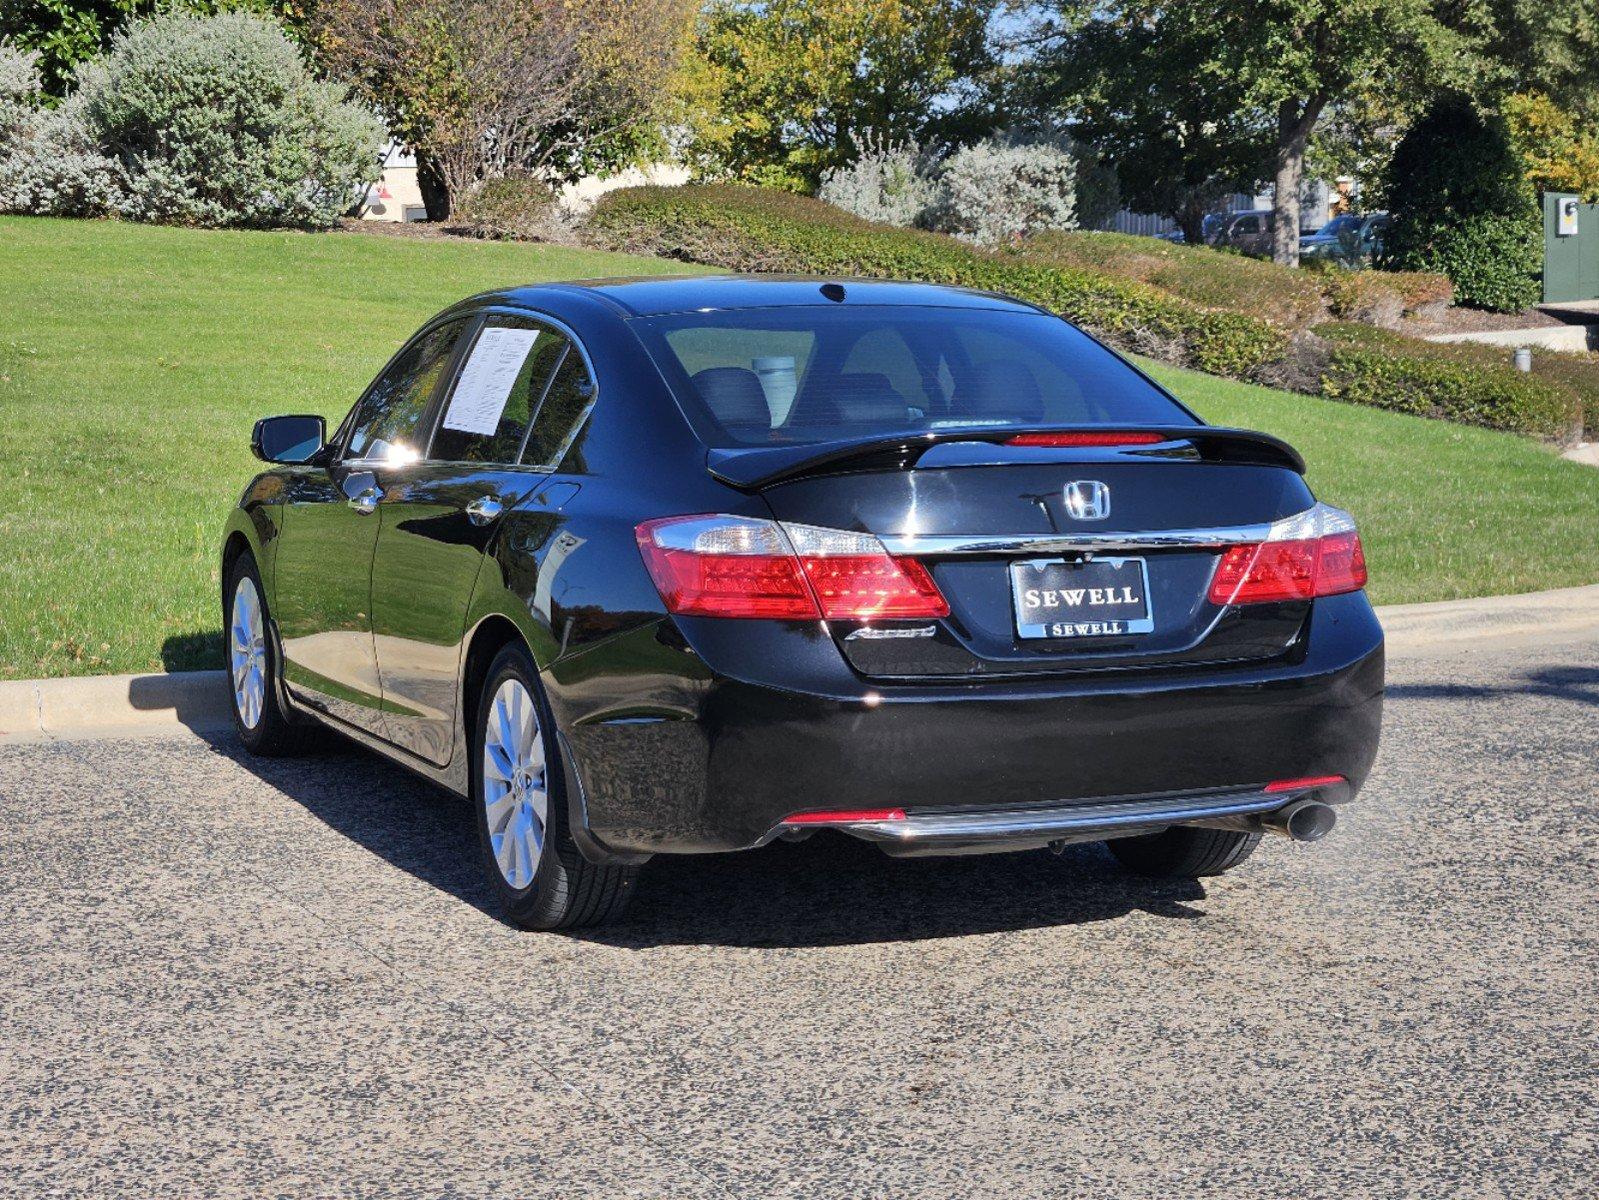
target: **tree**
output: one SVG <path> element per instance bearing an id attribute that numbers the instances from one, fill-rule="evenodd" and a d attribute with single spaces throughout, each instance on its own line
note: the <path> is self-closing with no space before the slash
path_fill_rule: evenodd
<path id="1" fill-rule="evenodd" d="M 1203 242 L 1203 221 L 1230 193 L 1252 187 L 1261 178 L 1269 151 L 1268 130 L 1247 104 L 1243 88 L 1231 75 L 1215 68 L 1214 26 L 1197 7 L 1121 5 L 1088 16 L 1066 11 L 1032 29 L 1026 40 L 1033 52 L 1017 83 L 1023 106 L 1043 115 L 1068 111 L 1075 119 L 1073 134 L 1090 144 L 1115 171 L 1123 199 L 1139 211 L 1159 213 L 1177 221 L 1191 245 Z"/>
<path id="2" fill-rule="evenodd" d="M 605 0 L 321 0 L 312 17 L 313 39 L 330 72 L 350 82 L 384 113 L 393 134 L 416 153 L 430 215 L 440 219 L 484 182 L 516 173 L 555 183 L 632 160 L 650 140 L 661 97 L 686 35 L 689 0 L 637 0 L 614 5 Z"/>
<path id="3" fill-rule="evenodd" d="M 1552 103 L 1590 120 L 1599 115 L 1599 91 L 1594 82 L 1599 73 L 1599 0 L 1488 0 L 1490 19 L 1485 24 L 1486 54 L 1493 67 L 1487 80 L 1501 93 L 1537 92 L 1548 96 Z"/>
<path id="4" fill-rule="evenodd" d="M 866 144 L 946 143 L 983 132 L 981 83 L 994 65 L 987 37 L 988 20 L 1001 0 L 930 0 L 914 5 L 898 0 L 711 0 L 698 24 L 695 62 L 686 79 L 692 156 L 704 172 L 804 190 L 813 188 L 824 171 L 849 163 Z"/>
<path id="5" fill-rule="evenodd" d="M 1535 192 L 1553 191 L 1576 193 L 1588 202 L 1599 201 L 1599 132 L 1573 110 L 1562 106 L 1542 92 L 1523 92 L 1509 97 L 1503 106 L 1513 143 L 1520 160 L 1525 177 Z"/>
<path id="6" fill-rule="evenodd" d="M 1377 82 L 1397 91 L 1469 81 L 1478 63 L 1476 4 L 1428 0 L 1263 0 L 1259 4 L 1223 10 L 1218 23 L 1223 63 L 1245 84 L 1250 101 L 1271 113 L 1275 128 L 1272 169 L 1274 188 L 1274 261 L 1297 266 L 1301 192 L 1306 152 L 1319 121 L 1330 106 Z"/>
<path id="7" fill-rule="evenodd" d="M 1301 187 L 1306 153 L 1319 122 L 1329 108 L 1374 87 L 1403 92 L 1471 78 L 1478 69 L 1478 43 L 1487 0 L 1259 0 L 1252 4 L 1134 0 L 1055 0 L 1056 21 L 1066 32 L 1065 93 L 1077 82 L 1082 103 L 1091 103 L 1095 81 L 1115 81 L 1105 105 L 1110 118 L 1136 135 L 1118 148 L 1135 169 L 1149 156 L 1165 155 L 1188 187 L 1212 175 L 1211 167 L 1228 162 L 1227 146 L 1243 150 L 1259 128 L 1269 149 L 1268 172 L 1275 185 L 1274 259 L 1297 265 Z M 1157 129 L 1159 108 L 1171 97 L 1186 97 L 1197 112 L 1168 134 Z"/>

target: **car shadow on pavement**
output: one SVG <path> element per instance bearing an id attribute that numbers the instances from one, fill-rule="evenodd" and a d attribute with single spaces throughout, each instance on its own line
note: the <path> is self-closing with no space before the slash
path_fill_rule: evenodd
<path id="1" fill-rule="evenodd" d="M 1586 705 L 1599 706 L 1599 668 L 1551 666 L 1529 672 L 1515 683 L 1482 685 L 1449 683 L 1408 684 L 1388 685 L 1384 697 L 1391 699 L 1473 700 L 1501 696 L 1534 695 Z"/>
<path id="2" fill-rule="evenodd" d="M 742 947 L 797 947 L 919 940 L 1112 920 L 1139 911 L 1178 920 L 1204 917 L 1191 903 L 1205 899 L 1204 887 L 1192 881 L 1151 880 L 1124 873 L 1101 845 L 1074 845 L 1058 856 L 1045 851 L 934 859 L 896 859 L 841 834 L 821 833 L 801 843 L 782 842 L 741 854 L 657 857 L 645 866 L 631 908 L 618 925 L 571 935 L 625 949 L 679 944 Z M 370 753 L 335 741 L 304 758 L 264 759 L 248 756 L 230 734 L 210 734 L 211 747 L 297 803 L 330 828 L 396 867 L 500 920 L 495 898 L 481 876 L 473 815 L 465 803 Z"/>

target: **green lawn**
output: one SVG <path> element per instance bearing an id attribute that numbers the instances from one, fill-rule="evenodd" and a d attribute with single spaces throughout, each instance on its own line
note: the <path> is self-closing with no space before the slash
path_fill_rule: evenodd
<path id="1" fill-rule="evenodd" d="M 679 263 L 557 248 L 338 234 L 201 232 L 112 224 L 0 217 L 0 678 L 219 666 L 216 545 L 224 514 L 254 469 L 246 443 L 253 419 L 277 411 L 318 411 L 337 418 L 403 337 L 434 311 L 474 290 L 541 279 L 682 271 Z M 1531 442 L 1155 368 L 1160 377 L 1210 419 L 1277 432 L 1305 451 L 1319 495 L 1354 510 L 1367 534 L 1376 600 L 1406 601 L 1533 589 L 1599 580 L 1599 471 L 1566 464 Z"/>
<path id="2" fill-rule="evenodd" d="M 400 342 L 431 314 L 466 295 L 497 287 L 551 279 L 693 271 L 663 260 L 533 245 L 426 240 L 372 235 L 194 231 L 111 223 L 0 217 L 0 678 L 220 666 L 217 546 L 224 516 L 257 465 L 247 449 L 251 425 L 260 416 L 294 410 L 339 417 Z"/>

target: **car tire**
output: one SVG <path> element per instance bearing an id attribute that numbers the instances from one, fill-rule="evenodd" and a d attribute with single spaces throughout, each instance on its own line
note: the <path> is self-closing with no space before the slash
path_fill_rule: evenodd
<path id="1" fill-rule="evenodd" d="M 1158 833 L 1110 840 L 1106 845 L 1124 867 L 1137 874 L 1165 878 L 1195 878 L 1217 875 L 1234 868 L 1249 857 L 1261 840 L 1262 834 L 1194 827 L 1172 827 Z"/>
<path id="2" fill-rule="evenodd" d="M 246 551 L 235 559 L 224 582 L 225 653 L 233 719 L 240 741 L 252 755 L 275 757 L 296 754 L 306 747 L 308 729 L 291 723 L 280 702 L 277 654 L 261 579 L 252 555 Z"/>
<path id="3" fill-rule="evenodd" d="M 483 867 L 508 921 L 524 929 L 551 930 L 598 926 L 619 918 L 632 895 L 639 871 L 633 866 L 601 866 L 585 859 L 571 836 L 567 822 L 566 783 L 552 717 L 529 653 L 518 643 L 503 648 L 490 664 L 475 713 L 472 732 L 471 797 L 476 816 Z"/>

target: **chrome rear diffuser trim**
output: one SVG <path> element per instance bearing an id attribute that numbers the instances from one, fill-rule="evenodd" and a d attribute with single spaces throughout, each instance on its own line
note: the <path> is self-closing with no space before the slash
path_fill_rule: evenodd
<path id="1" fill-rule="evenodd" d="M 1310 795 L 1335 802 L 1348 798 L 1347 785 L 1268 793 L 1258 790 L 1098 802 L 1079 802 L 1022 808 L 908 813 L 904 819 L 867 821 L 820 825 L 878 844 L 885 852 L 898 857 L 998 852 L 1140 834 L 1176 825 L 1216 826 L 1247 831 L 1265 831 L 1269 827 L 1260 818 L 1292 806 Z"/>

